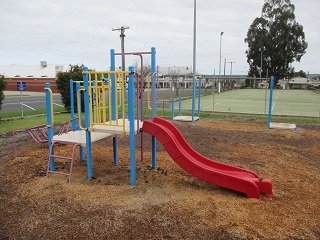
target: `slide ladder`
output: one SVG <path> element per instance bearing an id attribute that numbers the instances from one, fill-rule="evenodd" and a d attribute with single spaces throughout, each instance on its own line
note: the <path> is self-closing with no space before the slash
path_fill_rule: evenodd
<path id="1" fill-rule="evenodd" d="M 81 144 L 76 142 L 72 142 L 60 140 L 51 140 L 51 143 L 49 151 L 49 156 L 48 163 L 47 172 L 46 176 L 50 175 L 48 174 L 50 173 L 68 176 L 68 180 L 69 184 L 71 182 L 73 165 L 74 163 L 75 154 L 75 150 L 77 146 L 81 146 Z M 70 162 L 69 172 L 68 173 L 66 172 L 56 171 L 52 169 L 50 171 L 51 162 L 56 158 L 69 160 Z M 68 145 L 72 146 L 72 153 L 71 157 L 66 156 L 56 155 L 54 153 L 54 146 L 55 144 Z M 69 130 L 70 132 L 71 124 L 72 122 L 77 120 L 77 118 L 73 118 L 64 123 L 61 127 L 59 131 L 58 136 L 60 136 L 64 134 L 68 134 Z"/>
<path id="2" fill-rule="evenodd" d="M 47 172 L 46 176 L 50 175 L 48 174 L 50 173 L 68 176 L 68 180 L 69 184 L 71 182 L 73 165 L 74 164 L 75 152 L 76 147 L 81 145 L 78 143 L 67 142 L 61 141 L 52 141 L 50 148 L 48 163 Z M 70 161 L 70 164 L 69 173 L 58 171 L 50 170 L 50 164 L 52 160 L 52 158 L 65 159 Z M 71 145 L 72 147 L 72 153 L 71 157 L 58 155 L 55 155 L 53 149 L 54 151 L 54 144 L 58 144 Z"/>

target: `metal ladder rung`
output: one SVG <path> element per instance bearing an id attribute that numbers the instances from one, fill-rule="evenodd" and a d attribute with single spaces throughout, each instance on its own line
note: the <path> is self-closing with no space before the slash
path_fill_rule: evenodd
<path id="1" fill-rule="evenodd" d="M 50 159 L 52 157 L 57 158 L 71 160 L 74 158 L 70 157 L 56 155 L 50 155 Z"/>
<path id="2" fill-rule="evenodd" d="M 58 174 L 61 175 L 70 176 L 70 173 L 67 173 L 55 171 L 50 171 L 49 169 L 48 173 Z"/>
<path id="3" fill-rule="evenodd" d="M 67 176 L 69 176 L 68 182 L 70 183 L 71 182 L 72 172 L 74 161 L 75 153 L 75 149 L 78 145 L 79 146 L 81 145 L 77 143 L 71 143 L 55 141 L 51 143 L 50 151 L 49 155 L 47 171 L 47 178 L 49 174 L 50 173 L 57 174 Z M 69 173 L 54 171 L 50 170 L 50 163 L 52 158 L 58 158 L 63 159 L 70 160 L 70 169 Z M 73 157 L 69 157 L 57 155 L 52 154 L 53 152 L 53 147 L 55 143 L 59 143 L 67 145 L 73 145 L 72 156 Z"/>

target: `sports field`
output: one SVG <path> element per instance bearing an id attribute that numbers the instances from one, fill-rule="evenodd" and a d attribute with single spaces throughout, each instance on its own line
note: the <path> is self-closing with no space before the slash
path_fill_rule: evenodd
<path id="1" fill-rule="evenodd" d="M 269 100 L 270 94 L 269 90 L 263 89 L 237 89 L 239 90 L 234 90 L 201 97 L 200 106 L 201 111 L 227 112 L 240 113 L 267 114 L 269 107 Z M 275 89 L 273 93 L 272 114 L 277 115 L 305 116 L 320 117 L 320 94 L 306 90 L 279 90 Z M 192 105 L 192 99 L 182 101 L 182 110 L 190 110 Z M 195 110 L 198 110 L 198 101 L 196 97 Z M 178 109 L 178 103 L 175 104 L 175 109 Z"/>

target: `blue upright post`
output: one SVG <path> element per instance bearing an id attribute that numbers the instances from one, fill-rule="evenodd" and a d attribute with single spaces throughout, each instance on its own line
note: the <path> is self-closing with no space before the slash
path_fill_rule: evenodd
<path id="1" fill-rule="evenodd" d="M 112 105 L 112 120 L 115 120 L 116 114 L 116 85 L 115 74 L 111 74 L 111 84 L 112 88 L 111 91 L 112 97 L 111 95 Z M 114 49 L 112 49 L 110 50 L 111 60 L 111 71 L 115 71 L 115 53 Z"/>
<path id="2" fill-rule="evenodd" d="M 52 139 L 54 134 L 53 121 L 53 117 L 52 100 L 51 95 L 52 93 L 50 87 L 50 83 L 45 83 L 46 101 L 46 109 L 47 117 L 48 135 L 48 143 L 49 155 L 50 157 L 50 153 L 51 141 Z M 50 159 L 50 171 L 54 171 L 55 169 L 54 159 L 52 156 Z M 53 156 L 53 151 L 52 154 Z"/>
<path id="3" fill-rule="evenodd" d="M 179 105 L 178 116 L 181 116 L 182 114 L 181 110 L 182 106 L 182 99 L 180 95 L 179 98 Z"/>
<path id="4" fill-rule="evenodd" d="M 272 115 L 272 108 L 273 94 L 274 80 L 274 76 L 271 76 L 270 79 L 270 90 L 269 105 L 268 121 L 268 128 L 270 128 L 271 121 Z"/>
<path id="5" fill-rule="evenodd" d="M 111 74 L 111 87 L 112 85 L 111 93 L 112 99 L 111 98 L 112 113 L 112 117 L 108 119 L 111 120 L 116 120 L 116 113 L 117 109 L 116 102 L 116 87 L 117 87 L 115 78 L 115 74 Z M 113 138 L 113 151 L 114 161 L 114 165 L 116 165 L 119 163 L 118 158 L 118 136 L 115 134 Z M 111 64 L 110 69 L 111 71 L 115 71 L 115 53 L 114 49 L 111 49 L 110 52 Z"/>
<path id="6" fill-rule="evenodd" d="M 83 146 L 80 146 L 79 149 L 79 156 L 80 160 L 84 160 L 84 150 Z M 76 82 L 76 92 L 78 95 L 78 91 L 80 90 L 80 82 Z M 80 112 L 78 112 L 78 121 L 81 121 L 80 116 L 81 112 Z M 80 111 L 81 111 L 81 100 L 80 103 L 77 102 L 77 105 L 80 104 Z M 79 128 L 75 130 L 81 130 L 80 127 L 80 126 L 77 127 Z M 77 101 L 79 100 L 75 100 Z"/>
<path id="7" fill-rule="evenodd" d="M 171 120 L 174 120 L 174 114 L 175 116 L 174 109 L 174 98 L 172 98 L 171 101 Z"/>
<path id="8" fill-rule="evenodd" d="M 73 81 L 74 80 L 70 79 L 70 101 L 71 115 L 71 119 L 74 119 L 75 118 L 74 100 L 74 88 Z M 76 131 L 76 121 L 74 120 L 72 122 L 72 130 L 75 131 Z"/>
<path id="9" fill-rule="evenodd" d="M 86 143 L 87 163 L 87 170 L 88 178 L 91 179 L 93 175 L 92 170 L 92 159 L 91 140 L 91 132 L 89 131 L 90 125 L 90 108 L 89 103 L 90 105 L 89 99 L 90 101 L 89 93 L 90 89 L 89 88 L 89 78 L 88 74 L 83 74 L 83 82 L 85 90 L 84 95 L 84 101 L 85 119 Z M 88 69 L 87 67 L 83 67 L 83 71 L 88 71 Z"/>
<path id="10" fill-rule="evenodd" d="M 195 76 L 193 76 L 192 87 L 192 122 L 194 122 L 195 105 Z"/>
<path id="11" fill-rule="evenodd" d="M 130 184 L 132 185 L 136 185 L 136 166 L 135 145 L 135 136 L 134 115 L 134 69 L 133 67 L 129 67 L 129 71 L 132 72 L 129 74 L 128 91 L 128 116 L 130 127 Z"/>
<path id="12" fill-rule="evenodd" d="M 152 86 L 153 99 L 152 114 L 153 119 L 156 115 L 156 86 L 155 88 L 156 82 L 156 50 L 153 46 L 151 49 L 151 74 L 154 76 Z M 156 167 L 156 139 L 153 135 L 152 137 L 152 168 L 155 169 Z"/>
<path id="13" fill-rule="evenodd" d="M 201 99 L 201 92 L 202 80 L 203 79 L 199 78 L 198 91 L 198 117 L 200 120 L 200 113 L 201 101 L 200 103 Z"/>

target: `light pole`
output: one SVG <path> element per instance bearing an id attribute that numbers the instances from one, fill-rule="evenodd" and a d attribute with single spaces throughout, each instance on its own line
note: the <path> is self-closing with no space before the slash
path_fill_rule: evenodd
<path id="1" fill-rule="evenodd" d="M 219 65 L 219 76 L 218 85 L 220 85 L 221 70 L 221 62 L 222 54 L 221 56 L 222 41 L 222 37 L 224 33 L 225 32 L 221 32 L 220 35 L 220 50 Z M 220 94 L 220 86 L 218 86 L 218 91 Z"/>
<path id="2" fill-rule="evenodd" d="M 193 73 L 193 77 L 192 86 L 193 84 L 192 91 L 192 122 L 194 122 L 194 117 L 195 99 L 195 87 L 196 69 L 196 0 L 194 0 L 194 21 L 193 42 L 193 70 L 192 68 Z"/>
<path id="3" fill-rule="evenodd" d="M 264 52 L 265 48 L 259 48 L 259 50 L 261 53 L 261 58 L 260 71 L 260 81 L 262 77 L 262 60 L 263 50 Z"/>

